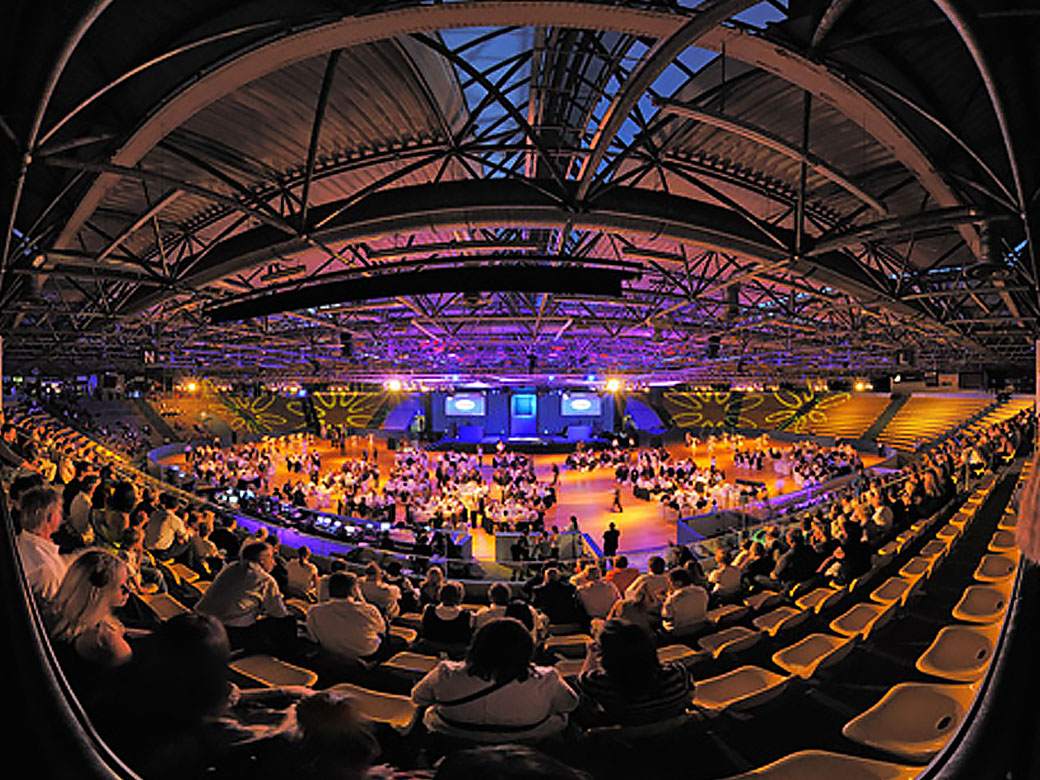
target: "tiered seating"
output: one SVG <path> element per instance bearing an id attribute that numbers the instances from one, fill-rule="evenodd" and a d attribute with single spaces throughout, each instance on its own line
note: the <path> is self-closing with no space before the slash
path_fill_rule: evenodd
<path id="1" fill-rule="evenodd" d="M 826 401 L 820 402 L 801 419 L 805 420 L 798 425 L 798 431 L 817 435 L 851 439 L 858 438 L 869 429 L 874 420 L 883 412 L 890 402 L 890 397 L 879 395 L 856 394 L 850 396 L 842 402 L 827 404 Z"/>
<path id="2" fill-rule="evenodd" d="M 983 431 L 991 426 L 1009 419 L 1021 412 L 1033 408 L 1035 404 L 1035 397 L 1031 395 L 1013 396 L 1010 400 L 1000 404 L 969 426 L 970 431 Z"/>
<path id="3" fill-rule="evenodd" d="M 969 396 L 962 397 L 923 394 L 912 396 L 900 409 L 878 437 L 878 441 L 897 448 L 913 450 L 920 444 L 931 441 L 953 430 L 991 404 L 993 400 L 989 397 Z"/>

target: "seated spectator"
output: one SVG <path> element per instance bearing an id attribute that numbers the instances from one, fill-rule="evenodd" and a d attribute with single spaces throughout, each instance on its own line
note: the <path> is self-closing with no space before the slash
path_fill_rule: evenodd
<path id="1" fill-rule="evenodd" d="M 241 542 L 238 535 L 233 532 L 237 525 L 236 519 L 231 515 L 222 519 L 221 524 L 215 528 L 210 535 L 210 539 L 213 543 L 223 554 L 226 560 L 235 560 L 239 557 Z"/>
<path id="2" fill-rule="evenodd" d="M 635 567 L 630 567 L 627 556 L 620 555 L 614 558 L 614 567 L 608 571 L 604 579 L 614 584 L 621 596 L 624 596 L 628 588 L 640 573 Z"/>
<path id="3" fill-rule="evenodd" d="M 763 587 L 775 589 L 780 585 L 772 579 L 772 573 L 776 565 L 775 561 L 769 556 L 764 545 L 759 542 L 753 542 L 750 549 L 750 555 L 743 568 L 742 577 L 746 585 Z"/>
<path id="4" fill-rule="evenodd" d="M 379 609 L 364 600 L 356 576 L 348 572 L 337 572 L 329 578 L 329 600 L 311 607 L 307 612 L 306 625 L 308 634 L 332 660 L 355 661 L 359 659 L 375 661 L 387 658 L 403 646 L 395 648 L 387 641 L 387 625 Z"/>
<path id="5" fill-rule="evenodd" d="M 153 557 L 143 546 L 144 531 L 139 527 L 130 527 L 125 532 L 119 546 L 118 555 L 127 566 L 128 580 L 134 593 L 141 594 L 149 594 L 168 591 L 163 573 L 156 565 Z"/>
<path id="6" fill-rule="evenodd" d="M 212 775 L 220 777 L 240 777 L 243 763 L 250 777 L 258 777 L 259 767 L 248 760 L 265 738 L 273 738 L 283 731 L 287 708 L 296 700 L 311 693 L 308 689 L 289 687 L 241 691 L 228 681 L 229 642 L 224 629 L 217 619 L 189 613 L 176 616 L 162 623 L 118 675 L 91 717 L 108 744 L 142 777 L 171 780 Z M 127 701 L 134 701 L 133 709 L 127 708 Z"/>
<path id="7" fill-rule="evenodd" d="M 443 570 L 439 567 L 435 566 L 431 566 L 427 571 L 424 579 L 420 584 L 419 589 L 421 607 L 430 604 L 435 604 L 439 601 L 440 590 L 444 582 Z"/>
<path id="8" fill-rule="evenodd" d="M 620 620 L 638 625 L 653 635 L 657 616 L 652 608 L 649 592 L 644 589 L 636 593 L 627 593 L 625 597 L 614 604 L 608 616 L 608 620 Z"/>
<path id="9" fill-rule="evenodd" d="M 90 549 L 79 555 L 71 564 L 47 611 L 50 636 L 59 647 L 59 654 L 74 661 L 69 666 L 74 669 L 112 669 L 131 660 L 132 650 L 125 636 L 125 628 L 115 615 L 114 610 L 125 605 L 130 591 L 127 569 L 123 561 L 110 553 L 99 549 Z"/>
<path id="10" fill-rule="evenodd" d="M 685 563 L 684 568 L 690 576 L 692 584 L 704 588 L 706 592 L 711 590 L 711 585 L 705 573 L 702 565 L 699 559 L 692 558 Z"/>
<path id="11" fill-rule="evenodd" d="M 706 622 L 709 597 L 705 589 L 693 583 L 686 569 L 674 569 L 669 573 L 670 591 L 662 607 L 662 626 L 665 631 L 678 635 L 688 634 L 702 627 Z"/>
<path id="12" fill-rule="evenodd" d="M 458 652 L 468 644 L 472 635 L 472 614 L 461 607 L 464 590 L 459 582 L 446 582 L 441 588 L 439 604 L 427 604 L 422 614 L 420 629 L 420 636 L 423 642 L 436 648 L 444 648 L 448 650 Z"/>
<path id="13" fill-rule="evenodd" d="M 94 530 L 91 524 L 91 509 L 90 496 L 97 483 L 97 478 L 95 474 L 86 473 L 68 485 L 66 489 L 70 494 L 64 527 L 69 551 L 79 549 L 94 542 Z"/>
<path id="14" fill-rule="evenodd" d="M 247 773 L 252 780 L 281 780 L 289 777 L 304 780 L 359 780 L 370 776 L 368 771 L 374 758 L 380 754 L 380 746 L 368 722 L 361 714 L 354 696 L 323 690 L 303 698 L 295 706 L 294 726 L 264 743 L 255 764 Z M 380 771 L 374 777 L 384 777 Z"/>
<path id="15" fill-rule="evenodd" d="M 802 532 L 797 529 L 789 529 L 786 535 L 786 539 L 788 547 L 787 551 L 780 556 L 771 574 L 772 580 L 778 583 L 781 588 L 786 589 L 796 584 L 806 581 L 814 576 L 820 561 L 811 547 L 805 543 Z"/>
<path id="16" fill-rule="evenodd" d="M 103 513 L 94 519 L 100 521 L 95 528 L 97 540 L 106 545 L 114 546 L 122 538 L 122 534 L 130 524 L 130 515 L 137 503 L 137 495 L 135 486 L 130 481 L 120 481 L 114 485 L 111 493 L 108 497 Z"/>
<path id="17" fill-rule="evenodd" d="M 658 614 L 669 590 L 669 581 L 665 569 L 665 560 L 659 556 L 651 556 L 648 561 L 648 572 L 637 577 L 626 592 L 628 596 L 638 597 L 645 591 L 651 611 Z"/>
<path id="18" fill-rule="evenodd" d="M 872 554 L 870 547 L 862 540 L 862 528 L 852 520 L 845 520 L 843 524 L 843 540 L 828 559 L 820 565 L 818 572 L 831 579 L 837 586 L 847 585 L 870 570 Z"/>
<path id="19" fill-rule="evenodd" d="M 731 565 L 731 552 L 726 548 L 718 548 L 715 553 L 716 568 L 709 573 L 708 578 L 713 587 L 712 594 L 716 599 L 726 599 L 735 597 L 740 591 L 742 586 L 742 571 Z"/>
<path id="20" fill-rule="evenodd" d="M 589 725 L 611 724 L 634 725 L 651 723 L 682 715 L 689 705 L 692 688 L 687 670 L 679 662 L 663 665 L 659 661 L 653 636 L 641 626 L 611 619 L 603 627 L 596 641 L 588 646 L 585 662 L 578 681 L 578 688 L 588 705 L 580 711 L 580 717 Z"/>
<path id="21" fill-rule="evenodd" d="M 539 667 L 532 664 L 534 645 L 529 630 L 518 621 L 505 617 L 486 624 L 476 634 L 463 661 L 442 661 L 413 688 L 411 695 L 416 704 L 429 706 L 423 719 L 428 730 L 480 743 L 492 743 L 545 738 L 562 732 L 567 723 L 567 714 L 577 707 L 578 697 L 553 667 Z"/>
<path id="22" fill-rule="evenodd" d="M 592 780 L 588 774 L 573 768 L 558 760 L 521 745 L 509 744 L 505 745 L 487 746 L 454 751 L 438 763 L 434 780 L 471 780 L 475 778 L 494 778 L 498 780 L 529 780 L 533 778 L 543 778 L 547 780 Z"/>
<path id="23" fill-rule="evenodd" d="M 359 583 L 362 594 L 367 602 L 376 606 L 388 619 L 392 619 L 400 613 L 399 601 L 401 593 L 398 587 L 386 583 L 383 579 L 382 571 L 376 563 L 369 563 L 365 568 L 365 574 Z"/>
<path id="24" fill-rule="evenodd" d="M 306 546 L 301 546 L 297 552 L 297 557 L 286 563 L 288 586 L 287 590 L 290 595 L 306 599 L 312 602 L 317 601 L 317 589 L 319 577 L 318 569 L 311 561 L 311 550 Z"/>
<path id="25" fill-rule="evenodd" d="M 189 528 L 190 537 L 189 542 L 192 551 L 191 558 L 195 565 L 195 570 L 202 576 L 211 577 L 223 567 L 224 557 L 218 548 L 211 540 L 213 529 L 212 520 L 205 518 L 200 518 L 195 526 Z"/>
<path id="26" fill-rule="evenodd" d="M 400 594 L 399 603 L 400 613 L 415 612 L 420 611 L 419 593 L 410 580 L 402 571 L 401 561 L 397 559 L 392 559 L 385 564 L 383 580 L 386 584 L 397 588 Z"/>
<path id="27" fill-rule="evenodd" d="M 33 593 L 44 600 L 49 600 L 55 596 L 66 574 L 67 562 L 59 553 L 59 547 L 50 539 L 62 523 L 61 495 L 51 487 L 34 487 L 19 497 L 19 514 L 22 531 L 18 534 L 16 545 L 28 583 Z"/>
<path id="28" fill-rule="evenodd" d="M 576 589 L 571 583 L 561 578 L 559 569 L 555 567 L 547 567 L 543 575 L 544 579 L 543 583 L 533 589 L 533 603 L 535 607 L 548 616 L 551 623 L 556 624 L 578 623 L 579 617 L 576 600 Z"/>
<path id="29" fill-rule="evenodd" d="M 252 541 L 243 546 L 240 560 L 223 568 L 194 608 L 198 613 L 215 617 L 223 623 L 233 647 L 240 647 L 259 652 L 277 652 L 289 649 L 295 643 L 296 631 L 295 619 L 286 610 L 276 582 L 270 573 L 274 566 L 274 555 L 270 545 L 261 541 Z"/>
<path id="30" fill-rule="evenodd" d="M 549 621 L 547 617 L 523 601 L 513 601 L 509 586 L 504 583 L 498 582 L 490 586 L 488 593 L 491 605 L 478 610 L 474 618 L 474 631 L 478 630 L 484 625 L 495 619 L 508 616 L 516 617 L 526 625 L 530 623 L 529 627 L 537 646 L 547 633 Z M 519 616 L 526 611 L 528 620 Z"/>
<path id="31" fill-rule="evenodd" d="M 584 575 L 584 584 L 578 587 L 577 596 L 589 619 L 605 619 L 613 605 L 621 598 L 614 584 L 601 579 L 599 566 L 594 563 L 586 567 Z"/>

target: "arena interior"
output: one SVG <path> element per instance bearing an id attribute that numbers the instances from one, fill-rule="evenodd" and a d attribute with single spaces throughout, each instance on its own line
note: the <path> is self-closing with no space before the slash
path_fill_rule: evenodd
<path id="1" fill-rule="evenodd" d="M 36 778 L 585 779 L 1025 780 L 1040 777 L 1040 677 L 1034 668 L 1040 631 L 1040 519 L 1034 463 L 1040 273 L 1033 233 L 1039 226 L 1040 5 L 1034 0 L 485 0 L 368 2 L 361 0 L 7 0 L 2 28 L 0 329 L 2 364 L 0 625 L 8 652 L 7 776 Z"/>

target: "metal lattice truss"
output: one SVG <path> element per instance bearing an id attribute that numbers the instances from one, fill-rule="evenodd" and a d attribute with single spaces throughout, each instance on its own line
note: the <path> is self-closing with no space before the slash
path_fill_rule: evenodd
<path id="1" fill-rule="evenodd" d="M 256 9 L 256 19 L 214 14 L 163 37 L 155 32 L 102 80 L 75 65 L 120 54 L 98 52 L 101 30 L 120 5 L 88 18 L 66 38 L 67 60 L 24 133 L 8 130 L 23 149 L 2 271 L 0 324 L 8 366 L 71 370 L 152 365 L 220 373 L 372 378 L 394 373 L 609 372 L 694 379 L 740 376 L 793 377 L 882 372 L 907 362 L 938 369 L 1030 363 L 1038 311 L 1037 278 L 1030 237 L 1030 180 L 1005 130 L 1006 112 L 973 25 L 945 2 L 798 3 L 805 16 L 788 20 L 786 4 L 717 0 L 697 3 L 464 2 L 335 13 L 301 3 L 293 19 Z M 627 278 L 616 296 L 565 290 L 464 289 L 393 293 L 412 274 L 492 268 L 504 278 L 546 278 L 555 268 L 624 270 Z M 958 98 L 942 84 L 921 83 L 928 68 L 898 73 L 905 43 L 879 23 L 898 9 L 929 35 L 943 34 L 934 56 L 968 68 L 981 109 L 956 117 Z M 226 305 L 270 303 L 278 293 L 305 303 L 232 323 L 213 315 Z M 308 295 L 332 283 L 375 284 L 379 296 L 307 305 Z"/>

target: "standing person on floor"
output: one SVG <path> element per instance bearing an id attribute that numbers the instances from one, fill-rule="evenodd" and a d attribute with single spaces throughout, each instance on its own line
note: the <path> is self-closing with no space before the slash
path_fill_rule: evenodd
<path id="1" fill-rule="evenodd" d="M 618 554 L 620 533 L 614 522 L 610 522 L 608 528 L 603 535 L 603 557 L 612 558 Z"/>
<path id="2" fill-rule="evenodd" d="M 613 495 L 612 511 L 623 512 L 623 508 L 621 502 L 620 487 L 615 487 Z"/>

